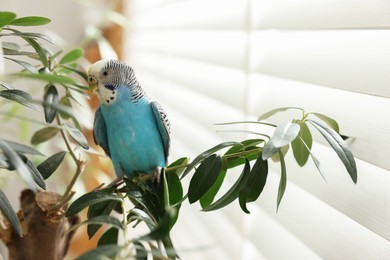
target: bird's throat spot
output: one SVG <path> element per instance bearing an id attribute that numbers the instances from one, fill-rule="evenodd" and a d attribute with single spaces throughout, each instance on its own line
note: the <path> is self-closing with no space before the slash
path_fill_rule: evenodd
<path id="1" fill-rule="evenodd" d="M 109 97 L 109 99 L 106 99 L 106 103 L 108 104 L 112 101 L 114 101 L 115 97 L 116 96 L 113 96 Z"/>

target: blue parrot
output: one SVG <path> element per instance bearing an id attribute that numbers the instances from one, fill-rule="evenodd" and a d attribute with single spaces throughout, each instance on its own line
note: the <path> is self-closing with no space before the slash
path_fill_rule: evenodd
<path id="1" fill-rule="evenodd" d="M 130 179 L 134 177 L 136 173 L 152 173 L 159 182 L 160 170 L 166 166 L 170 145 L 170 124 L 165 112 L 158 103 L 149 99 L 135 77 L 133 69 L 125 63 L 115 60 L 100 60 L 92 65 L 88 72 L 88 80 L 90 85 L 97 93 L 101 103 L 95 114 L 93 134 L 95 143 L 102 147 L 106 154 L 111 158 L 118 181 L 125 176 Z"/>

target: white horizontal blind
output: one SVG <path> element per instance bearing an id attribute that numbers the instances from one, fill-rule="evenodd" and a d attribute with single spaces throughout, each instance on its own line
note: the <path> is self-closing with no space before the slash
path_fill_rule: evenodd
<path id="1" fill-rule="evenodd" d="M 197 206 L 183 205 L 180 219 L 172 235 L 182 259 L 390 259 L 390 167 L 389 153 L 390 147 L 390 1 L 370 0 L 322 0 L 314 1 L 292 0 L 184 0 L 178 1 L 158 0 L 133 0 L 129 6 L 129 14 L 133 25 L 129 32 L 128 61 L 135 69 L 137 77 L 150 96 L 160 102 L 167 111 L 172 122 L 173 134 L 172 160 L 185 155 L 193 156 L 214 145 L 231 137 L 217 132 L 214 123 L 253 118 L 273 108 L 285 106 L 298 106 L 310 111 L 320 112 L 333 117 L 340 123 L 342 133 L 353 137 L 349 145 L 358 159 L 358 184 L 354 185 L 337 157 L 318 135 L 313 151 L 321 161 L 327 175 L 327 183 L 322 179 L 311 162 L 303 168 L 299 168 L 289 154 L 287 161 L 288 181 L 286 193 L 278 213 L 276 213 L 276 197 L 280 175 L 278 165 L 273 163 L 266 187 L 258 201 L 250 206 L 251 214 L 245 216 L 236 203 L 219 212 L 202 213 Z M 275 120 L 287 120 L 286 116 L 278 116 Z"/>

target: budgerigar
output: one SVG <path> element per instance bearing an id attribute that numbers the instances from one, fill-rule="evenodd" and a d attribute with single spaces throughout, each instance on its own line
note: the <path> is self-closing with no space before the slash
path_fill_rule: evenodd
<path id="1" fill-rule="evenodd" d="M 160 170 L 166 166 L 167 159 L 170 145 L 170 129 L 169 122 L 165 113 L 158 103 L 149 99 L 135 77 L 133 69 L 126 64 L 116 60 L 102 60 L 93 64 L 88 71 L 88 80 L 90 85 L 97 93 L 100 99 L 101 103 L 95 114 L 94 127 L 93 133 L 95 142 L 102 147 L 106 154 L 111 158 L 118 180 L 125 176 L 132 179 L 136 173 L 150 173 L 159 176 Z"/>

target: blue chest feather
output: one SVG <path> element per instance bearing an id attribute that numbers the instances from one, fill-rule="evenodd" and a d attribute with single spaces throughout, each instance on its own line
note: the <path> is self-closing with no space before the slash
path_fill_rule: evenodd
<path id="1" fill-rule="evenodd" d="M 106 132 L 109 151 L 117 176 L 125 175 L 131 177 L 134 172 L 141 172 L 146 173 L 151 172 L 157 167 L 165 167 L 165 156 L 162 139 L 158 129 L 157 123 L 151 107 L 150 102 L 147 98 L 142 98 L 135 102 L 131 101 L 131 94 L 128 88 L 120 86 L 117 90 L 117 95 L 114 102 L 109 105 L 102 104 L 100 107 L 102 116 L 105 122 Z"/>

